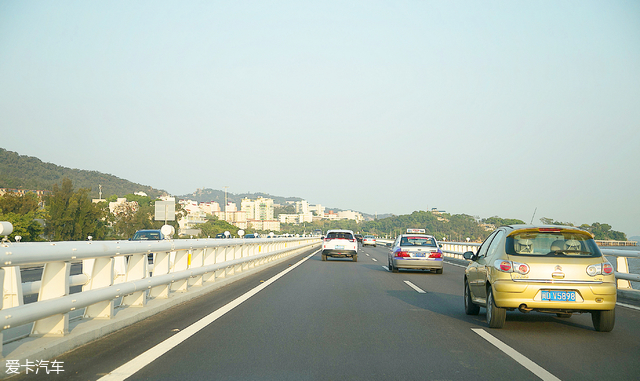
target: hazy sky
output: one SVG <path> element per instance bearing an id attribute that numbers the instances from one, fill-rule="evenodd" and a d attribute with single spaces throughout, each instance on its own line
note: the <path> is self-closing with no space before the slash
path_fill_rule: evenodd
<path id="1" fill-rule="evenodd" d="M 239 193 L 250 191 L 306 198 L 310 203 L 370 213 L 404 214 L 435 207 L 448 212 L 529 220 L 545 217 L 576 224 L 602 222 L 630 235 L 640 235 L 640 5 L 638 1 L 181 1 L 56 1 L 0 1 L 0 147 L 62 166 L 103 172 L 180 195 L 205 187 Z"/>

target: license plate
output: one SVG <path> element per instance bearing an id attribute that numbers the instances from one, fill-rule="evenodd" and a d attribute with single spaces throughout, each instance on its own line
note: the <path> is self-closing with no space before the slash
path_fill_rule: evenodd
<path id="1" fill-rule="evenodd" d="M 335 249 L 344 249 L 344 246 L 342 245 L 337 245 L 336 244 Z"/>
<path id="2" fill-rule="evenodd" d="M 575 291 L 542 291 L 541 294 L 542 301 L 576 301 L 576 295 Z"/>
<path id="3" fill-rule="evenodd" d="M 417 257 L 425 257 L 426 255 L 426 254 L 422 252 L 417 252 L 419 253 L 414 253 L 414 256 Z"/>

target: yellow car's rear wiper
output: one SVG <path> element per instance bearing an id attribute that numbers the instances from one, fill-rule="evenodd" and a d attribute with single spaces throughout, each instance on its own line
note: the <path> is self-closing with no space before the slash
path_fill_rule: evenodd
<path id="1" fill-rule="evenodd" d="M 567 253 L 588 254 L 593 254 L 589 251 L 579 250 L 553 250 L 546 254 L 548 256 L 567 256 Z"/>

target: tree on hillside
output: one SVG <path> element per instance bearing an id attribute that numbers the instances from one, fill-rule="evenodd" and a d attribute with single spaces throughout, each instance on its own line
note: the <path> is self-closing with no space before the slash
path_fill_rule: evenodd
<path id="1" fill-rule="evenodd" d="M 90 200 L 88 195 L 90 190 L 85 188 L 74 191 L 72 183 L 70 179 L 64 178 L 61 185 L 54 184 L 52 193 L 46 200 L 48 215 L 46 222 L 45 233 L 52 241 L 60 241 L 86 240 L 89 235 L 96 239 L 103 239 L 105 235 L 104 211 Z"/>
<path id="2" fill-rule="evenodd" d="M 38 198 L 35 194 L 29 193 L 22 196 L 14 193 L 8 193 L 0 197 L 0 220 L 10 222 L 13 226 L 13 231 L 9 238 L 14 240 L 16 236 L 20 236 L 22 241 L 26 242 L 42 240 L 41 235 L 44 231 L 43 226 L 37 221 L 43 219 L 45 213 L 39 206 Z"/>
<path id="3" fill-rule="evenodd" d="M 569 222 L 565 222 L 555 221 L 554 219 L 550 218 L 543 217 L 539 220 L 543 223 L 541 224 L 550 225 L 557 225 L 570 226 L 574 226 L 574 224 Z"/>
<path id="4" fill-rule="evenodd" d="M 226 232 L 224 231 L 229 231 L 231 235 L 237 236 L 239 228 L 223 220 L 219 220 L 215 217 L 209 217 L 206 223 L 204 223 L 197 226 L 201 231 L 199 237 L 204 238 L 210 237 L 211 238 L 215 237 L 218 234 Z"/>
<path id="5" fill-rule="evenodd" d="M 627 239 L 626 234 L 622 232 L 616 231 L 611 229 L 611 225 L 595 222 L 590 225 L 586 224 L 583 224 L 578 227 L 589 232 L 594 235 L 594 239 L 599 240 L 607 240 L 626 241 Z M 574 226 L 571 222 L 564 222 L 554 221 L 553 219 L 544 217 L 540 219 L 543 224 L 552 225 L 557 225 Z"/>
<path id="6" fill-rule="evenodd" d="M 33 193 L 26 193 L 22 196 L 18 194 L 14 193 L 7 193 L 0 198 L 0 209 L 3 213 L 7 213 L 26 214 L 30 212 L 36 212 L 39 208 L 39 201 L 37 196 Z"/>
<path id="7" fill-rule="evenodd" d="M 128 194 L 121 198 L 126 198 L 126 203 L 121 203 L 114 209 L 113 214 L 109 213 L 110 231 L 106 239 L 130 239 L 136 231 L 144 229 L 159 229 L 164 225 L 164 221 L 159 221 L 155 220 L 155 204 L 156 200 L 150 197 Z M 179 230 L 178 221 L 187 214 L 180 204 L 176 204 L 176 219 L 173 221 L 167 221 L 167 224 L 172 225 L 177 233 Z M 107 198 L 108 202 L 115 202 L 119 197 L 114 195 Z"/>
<path id="8" fill-rule="evenodd" d="M 626 241 L 627 239 L 626 234 L 618 231 L 612 230 L 610 225 L 596 222 L 591 225 L 584 224 L 580 226 L 582 228 L 592 233 L 595 239 L 600 240 L 607 240 Z"/>
<path id="9" fill-rule="evenodd" d="M 496 227 L 511 225 L 521 224 L 525 224 L 525 222 L 521 220 L 517 219 L 508 219 L 502 218 L 495 216 L 494 216 L 482 220 L 483 223 L 494 225 Z"/>
<path id="10" fill-rule="evenodd" d="M 277 219 L 280 214 L 295 214 L 296 212 L 295 206 L 292 204 L 286 204 L 288 205 L 279 206 L 275 206 L 274 209 L 274 218 L 276 218 Z"/>

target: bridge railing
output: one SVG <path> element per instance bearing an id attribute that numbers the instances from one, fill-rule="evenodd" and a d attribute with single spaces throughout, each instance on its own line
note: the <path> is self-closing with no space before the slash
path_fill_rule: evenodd
<path id="1" fill-rule="evenodd" d="M 632 287 L 630 281 L 640 282 L 640 274 L 629 274 L 629 265 L 628 258 L 640 258 L 640 251 L 609 249 L 600 248 L 601 252 L 606 256 L 611 256 L 616 257 L 615 273 L 618 284 L 618 289 L 631 289 Z"/>
<path id="2" fill-rule="evenodd" d="M 0 281 L 3 285 L 3 294 L 0 300 L 0 344 L 4 330 L 33 322 L 30 336 L 63 336 L 69 333 L 69 314 L 84 308 L 83 318 L 109 319 L 114 317 L 116 307 L 123 306 L 144 307 L 150 298 L 169 298 L 172 293 L 183 293 L 192 288 L 227 277 L 308 248 L 319 243 L 320 238 L 270 238 L 266 239 L 204 239 L 145 241 L 85 241 L 32 243 L 4 242 L 0 245 Z M 20 267 L 42 267 L 42 277 L 38 282 L 22 283 Z M 82 274 L 70 276 L 71 263 L 82 263 Z M 38 301 L 24 305 L 24 295 L 38 292 Z M 69 294 L 72 285 L 82 285 L 82 292 Z"/>

